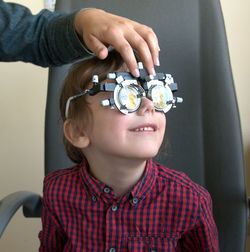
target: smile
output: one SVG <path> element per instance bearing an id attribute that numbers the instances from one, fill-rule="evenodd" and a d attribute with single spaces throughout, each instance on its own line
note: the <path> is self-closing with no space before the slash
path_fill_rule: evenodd
<path id="1" fill-rule="evenodd" d="M 137 127 L 133 129 L 132 130 L 132 131 L 137 132 L 152 132 L 156 131 L 156 127 L 154 126 L 139 126 L 141 127 Z"/>
<path id="2" fill-rule="evenodd" d="M 136 132 L 147 131 L 153 131 L 155 130 L 151 127 L 142 127 L 144 128 L 139 128 L 135 129 Z"/>

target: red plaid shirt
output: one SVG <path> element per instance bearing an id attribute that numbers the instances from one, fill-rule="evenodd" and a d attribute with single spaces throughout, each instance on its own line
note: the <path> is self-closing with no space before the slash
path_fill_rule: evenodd
<path id="1" fill-rule="evenodd" d="M 42 219 L 43 229 L 39 235 L 41 243 L 39 252 L 73 251 L 80 252 L 90 251 L 95 252 L 150 252 L 184 251 L 186 252 L 219 251 L 217 230 L 212 213 L 212 203 L 209 193 L 203 188 L 193 182 L 183 173 L 169 169 L 150 160 L 147 164 L 144 175 L 140 181 L 134 186 L 133 190 L 119 199 L 115 198 L 113 190 L 94 178 L 89 174 L 86 163 L 67 169 L 57 171 L 50 174 L 45 178 L 44 185 L 43 214 Z"/>

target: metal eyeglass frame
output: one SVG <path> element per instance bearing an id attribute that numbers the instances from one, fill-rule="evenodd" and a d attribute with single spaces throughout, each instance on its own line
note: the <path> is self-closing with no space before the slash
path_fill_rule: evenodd
<path id="1" fill-rule="evenodd" d="M 65 113 L 65 118 L 68 118 L 70 104 L 74 99 L 78 98 L 87 94 L 92 96 L 97 94 L 100 92 L 113 92 L 113 97 L 108 99 L 102 100 L 101 105 L 105 107 L 109 106 L 112 108 L 116 107 L 121 113 L 126 114 L 134 112 L 140 107 L 142 97 L 146 97 L 152 101 L 154 105 L 156 111 L 167 113 L 172 107 L 175 108 L 177 103 L 182 103 L 183 99 L 180 97 L 174 97 L 174 92 L 176 92 L 178 88 L 176 83 L 174 83 L 173 77 L 169 74 L 158 73 L 154 76 L 148 75 L 141 62 L 139 62 L 138 66 L 140 73 L 140 77 L 136 78 L 128 72 L 112 72 L 107 75 L 107 80 L 112 80 L 115 82 L 109 82 L 99 83 L 99 79 L 97 75 L 94 75 L 92 79 L 93 86 L 91 89 L 87 89 L 74 96 L 69 97 L 66 104 Z"/>

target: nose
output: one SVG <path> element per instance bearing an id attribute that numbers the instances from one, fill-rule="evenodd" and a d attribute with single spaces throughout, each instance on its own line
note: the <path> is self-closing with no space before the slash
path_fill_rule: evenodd
<path id="1" fill-rule="evenodd" d="M 138 110 L 137 109 L 137 114 L 140 115 L 144 115 L 146 113 L 154 113 L 155 111 L 155 109 L 152 101 L 149 99 L 145 97 L 142 97 L 141 104 Z"/>

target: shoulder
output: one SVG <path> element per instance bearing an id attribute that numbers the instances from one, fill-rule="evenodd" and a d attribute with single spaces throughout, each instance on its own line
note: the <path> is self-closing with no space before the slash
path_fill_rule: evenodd
<path id="1" fill-rule="evenodd" d="M 195 198 L 200 202 L 200 201 L 204 202 L 205 201 L 211 201 L 211 198 L 209 192 L 202 186 L 197 183 L 196 183 L 188 177 L 188 175 L 181 171 L 174 170 L 166 167 L 158 163 L 155 163 L 156 166 L 158 171 L 158 181 L 166 186 L 166 185 L 171 186 L 172 186 L 177 195 L 179 191 L 186 194 L 191 195 Z"/>
<path id="2" fill-rule="evenodd" d="M 57 181 L 58 180 L 62 180 L 66 178 L 67 177 L 71 177 L 78 176 L 78 175 L 80 172 L 81 166 L 79 165 L 75 165 L 75 166 L 68 168 L 60 169 L 50 173 L 49 174 L 45 176 L 44 180 L 44 184 L 45 184 Z"/>
<path id="3" fill-rule="evenodd" d="M 57 196 L 64 193 L 71 188 L 75 188 L 80 186 L 81 182 L 81 166 L 79 165 L 75 165 L 75 166 L 68 168 L 58 170 L 50 173 L 44 178 L 43 193 L 44 198 L 49 198 Z"/>

